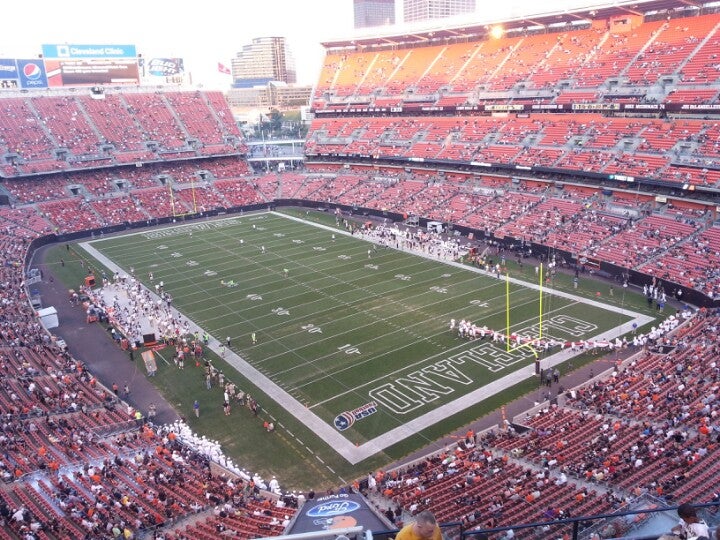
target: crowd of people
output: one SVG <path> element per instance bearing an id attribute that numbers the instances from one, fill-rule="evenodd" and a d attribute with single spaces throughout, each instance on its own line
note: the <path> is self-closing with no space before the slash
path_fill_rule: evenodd
<path id="1" fill-rule="evenodd" d="M 129 338 L 132 344 L 142 343 L 144 334 L 152 333 L 160 340 L 173 341 L 190 334 L 190 324 L 172 309 L 172 296 L 166 292 L 162 280 L 154 284 L 155 292 L 142 286 L 140 282 L 131 271 L 130 275 L 116 272 L 111 279 L 103 278 L 102 287 L 97 289 L 87 288 L 83 291 L 91 298 L 88 310 L 102 310 L 107 316 L 108 322 Z"/>
<path id="2" fill-rule="evenodd" d="M 102 385 L 88 368 L 73 357 L 65 346 L 44 330 L 28 301 L 23 263 L 30 236 L 23 227 L 7 223 L 0 233 L 5 263 L 0 266 L 0 361 L 3 377 L 0 386 L 0 407 L 3 413 L 0 425 L 0 476 L 6 485 L 0 492 L 0 525 L 7 535 L 28 540 L 47 538 L 137 538 L 143 531 L 156 530 L 158 539 L 164 535 L 161 531 L 179 517 L 219 507 L 234 521 L 225 530 L 254 536 L 262 532 L 270 536 L 282 532 L 282 524 L 294 514 L 298 499 L 283 497 L 276 479 L 268 483 L 226 459 L 218 443 L 213 446 L 181 424 L 160 428 L 144 423 L 142 414 L 122 401 L 129 389 L 121 395 Z M 107 285 L 117 297 L 134 297 L 145 306 L 110 302 L 104 308 L 128 325 L 138 325 L 138 320 L 130 316 L 135 311 L 160 319 L 167 306 L 164 300 L 160 306 L 146 293 L 141 293 L 128 276 L 123 281 L 119 276 Z M 242 533 L 242 523 L 252 521 L 251 532 Z M 222 472 L 213 469 L 212 462 L 223 466 Z M 254 402 L 253 397 L 244 395 L 244 402 Z"/>
<path id="3" fill-rule="evenodd" d="M 596 339 L 567 341 L 554 339 L 542 339 L 527 335 L 523 335 L 513 332 L 509 334 L 473 323 L 464 319 L 457 321 L 451 318 L 449 325 L 450 331 L 456 331 L 459 337 L 471 340 L 483 340 L 487 337 L 495 342 L 502 342 L 506 341 L 514 346 L 529 345 L 539 352 L 546 352 L 568 349 L 579 352 L 593 350 L 610 351 L 625 348 L 631 345 L 635 348 L 642 347 L 656 347 L 662 345 L 662 337 L 669 333 L 684 321 L 692 317 L 693 313 L 692 309 L 686 308 L 675 315 L 671 315 L 656 326 L 652 326 L 648 332 L 642 333 L 634 333 L 630 339 L 624 336 L 621 338 L 597 340 Z"/>
<path id="4" fill-rule="evenodd" d="M 429 257 L 449 261 L 456 261 L 468 253 L 467 242 L 458 237 L 447 236 L 438 231 L 424 231 L 420 229 L 399 226 L 395 224 L 391 225 L 384 223 L 376 226 L 359 229 L 358 233 L 363 237 L 379 245 L 409 252 L 422 254 Z M 368 258 L 372 258 L 372 252 L 368 252 Z"/>

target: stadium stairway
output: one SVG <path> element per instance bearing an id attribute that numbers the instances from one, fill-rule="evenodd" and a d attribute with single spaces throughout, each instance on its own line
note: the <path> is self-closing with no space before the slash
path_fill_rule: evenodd
<path id="1" fill-rule="evenodd" d="M 23 102 L 26 107 L 37 120 L 37 125 L 41 128 L 45 135 L 53 144 L 55 148 L 58 148 L 58 143 L 56 138 L 50 131 L 45 122 L 42 120 L 43 116 L 39 112 L 30 98 L 23 101 Z"/>
<path id="2" fill-rule="evenodd" d="M 75 105 L 85 119 L 87 123 L 98 138 L 98 141 L 102 141 L 105 139 L 90 114 L 85 106 L 84 106 L 82 101 L 76 99 Z"/>
<path id="3" fill-rule="evenodd" d="M 165 94 L 161 94 L 161 98 L 171 115 L 174 119 L 179 127 L 185 135 L 187 140 L 188 139 L 192 138 L 189 132 L 180 115 L 177 111 L 172 105 Z"/>

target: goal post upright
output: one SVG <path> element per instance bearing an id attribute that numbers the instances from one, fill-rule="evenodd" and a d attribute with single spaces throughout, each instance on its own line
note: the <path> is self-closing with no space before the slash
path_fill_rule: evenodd
<path id="1" fill-rule="evenodd" d="M 506 352 L 510 353 L 518 350 L 526 348 L 530 350 L 536 359 L 539 357 L 538 351 L 531 340 L 526 343 L 520 343 L 513 347 L 512 345 L 510 315 L 510 282 L 509 273 L 506 269 Z M 539 322 L 538 343 L 542 339 L 543 331 L 543 263 L 539 263 L 539 277 Z"/>
<path id="2" fill-rule="evenodd" d="M 543 325 L 543 264 L 544 263 L 540 262 L 539 267 L 539 334 L 538 339 L 542 341 Z"/>
<path id="3" fill-rule="evenodd" d="M 509 273 L 506 268 L 506 352 L 510 352 L 511 344 L 510 321 L 510 288 Z"/>
<path id="4" fill-rule="evenodd" d="M 169 177 L 167 181 L 167 186 L 168 186 L 171 205 L 172 213 L 173 217 L 177 217 L 177 213 L 175 209 L 175 204 L 173 190 L 172 181 Z"/>
<path id="5" fill-rule="evenodd" d="M 195 191 L 194 174 L 191 178 L 191 187 L 193 206 L 193 213 L 197 213 L 197 208 L 196 195 Z"/>

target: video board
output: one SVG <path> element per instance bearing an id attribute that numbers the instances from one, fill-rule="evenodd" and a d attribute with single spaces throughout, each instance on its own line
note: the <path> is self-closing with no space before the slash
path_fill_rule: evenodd
<path id="1" fill-rule="evenodd" d="M 48 86 L 52 87 L 75 86 L 115 85 L 138 85 L 140 81 L 137 52 L 134 45 L 87 45 L 65 44 L 42 44 L 44 63 Z"/>

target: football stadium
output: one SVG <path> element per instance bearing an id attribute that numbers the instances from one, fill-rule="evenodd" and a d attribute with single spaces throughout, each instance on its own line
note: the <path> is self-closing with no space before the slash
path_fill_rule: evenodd
<path id="1" fill-rule="evenodd" d="M 544 12 L 537 7 L 517 18 L 393 33 L 392 28 L 324 43 L 324 62 L 312 91 L 302 155 L 286 160 L 281 139 L 262 159 L 241 129 L 223 92 L 176 85 L 145 87 L 137 77 L 123 84 L 96 84 L 92 61 L 73 58 L 75 46 L 31 60 L 0 59 L 0 228 L 6 255 L 2 266 L 0 532 L 2 540 L 149 538 L 158 539 L 269 538 L 529 539 L 720 538 L 720 424 L 718 420 L 720 283 L 720 3 L 680 0 L 597 3 L 582 9 Z M 138 54 L 121 46 L 103 48 L 110 71 L 138 73 Z"/>

